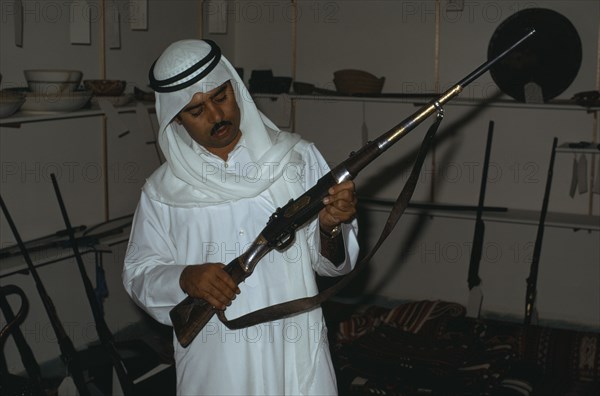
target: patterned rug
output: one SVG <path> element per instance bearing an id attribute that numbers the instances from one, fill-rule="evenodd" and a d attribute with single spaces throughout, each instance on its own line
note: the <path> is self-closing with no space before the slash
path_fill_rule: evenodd
<path id="1" fill-rule="evenodd" d="M 340 322 L 332 340 L 332 353 L 338 377 L 340 395 L 526 395 L 600 395 L 600 333 L 590 333 L 465 318 L 465 308 L 458 304 L 440 301 L 419 301 L 390 308 L 372 306 Z"/>

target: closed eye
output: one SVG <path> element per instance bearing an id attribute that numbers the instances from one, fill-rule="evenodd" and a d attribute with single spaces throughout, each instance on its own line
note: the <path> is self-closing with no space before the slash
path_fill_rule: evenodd
<path id="1" fill-rule="evenodd" d="M 217 103 L 221 103 L 225 101 L 228 97 L 227 93 L 228 83 L 226 83 L 212 96 L 212 100 Z"/>
<path id="2" fill-rule="evenodd" d="M 199 117 L 203 112 L 204 107 L 202 106 L 198 106 L 188 110 L 188 112 L 191 116 L 195 117 Z"/>
<path id="3" fill-rule="evenodd" d="M 215 92 L 210 97 L 211 101 L 218 104 L 223 103 L 228 99 L 228 95 L 227 90 L 230 86 L 230 82 L 226 82 Z M 187 108 L 183 110 L 189 114 L 193 117 L 197 117 L 201 116 L 204 111 L 205 104 L 202 102 Z"/>
<path id="4" fill-rule="evenodd" d="M 214 98 L 214 101 L 218 103 L 220 103 L 224 102 L 227 98 L 227 94 L 223 93 L 223 94 L 219 96 Z"/>

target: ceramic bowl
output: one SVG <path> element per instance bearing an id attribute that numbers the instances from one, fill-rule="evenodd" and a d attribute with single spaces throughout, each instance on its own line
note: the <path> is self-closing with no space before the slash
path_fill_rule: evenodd
<path id="1" fill-rule="evenodd" d="M 23 71 L 29 88 L 33 92 L 50 95 L 66 92 L 74 91 L 79 87 L 83 73 L 77 70 L 45 69 L 31 69 Z"/>
<path id="2" fill-rule="evenodd" d="M 8 117 L 17 112 L 21 107 L 25 101 L 25 94 L 17 92 L 5 91 L 0 91 L 0 118 Z"/>

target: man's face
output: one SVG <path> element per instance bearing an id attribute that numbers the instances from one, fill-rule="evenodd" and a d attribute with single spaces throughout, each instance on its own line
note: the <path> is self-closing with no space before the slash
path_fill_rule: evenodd
<path id="1" fill-rule="evenodd" d="M 210 152 L 226 160 L 229 153 L 241 137 L 240 124 L 241 115 L 235 97 L 231 81 L 227 82 L 218 87 L 205 93 L 197 92 L 188 104 L 180 111 L 175 121 L 184 126 L 191 137 Z"/>

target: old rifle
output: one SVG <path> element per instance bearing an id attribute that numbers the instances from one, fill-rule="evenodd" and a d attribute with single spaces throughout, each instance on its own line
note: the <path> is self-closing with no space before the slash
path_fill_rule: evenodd
<path id="1" fill-rule="evenodd" d="M 482 177 L 480 188 L 480 193 L 477 210 L 475 227 L 468 274 L 468 286 L 470 291 L 467 306 L 467 317 L 473 317 L 478 318 L 480 313 L 483 297 L 480 286 L 481 282 L 479 275 L 479 268 L 482 255 L 485 230 L 485 225 L 482 218 L 487 180 L 488 169 L 490 160 L 492 140 L 493 136 L 494 122 L 490 121 L 488 127 L 488 133 L 484 158 Z"/>
<path id="2" fill-rule="evenodd" d="M 430 116 L 441 111 L 443 105 L 459 94 L 465 87 L 484 73 L 524 41 L 535 33 L 533 29 L 498 56 L 484 63 L 437 98 L 431 101 L 400 123 L 374 140 L 363 146 L 359 151 L 351 153 L 350 157 L 319 179 L 315 186 L 296 199 L 292 200 L 282 208 L 278 208 L 271 216 L 267 224 L 260 234 L 245 252 L 225 266 L 224 270 L 230 275 L 237 285 L 250 275 L 262 257 L 274 249 L 282 251 L 293 242 L 295 230 L 312 220 L 324 206 L 322 202 L 330 187 L 341 182 L 354 179 L 361 170 L 420 124 Z M 223 320 L 222 312 L 214 308 L 204 300 L 188 296 L 169 312 L 176 336 L 181 345 L 187 347 L 215 313 Z"/>
<path id="3" fill-rule="evenodd" d="M 85 292 L 90 305 L 99 339 L 110 357 L 122 389 L 124 396 L 130 396 L 135 394 L 133 381 L 129 375 L 122 359 L 119 354 L 115 345 L 114 338 L 103 316 L 102 310 L 91 282 L 89 278 L 80 252 L 78 246 L 78 242 L 75 237 L 74 229 L 71 225 L 65 205 L 55 175 L 51 173 L 51 178 L 55 192 L 68 235 L 69 239 L 84 286 Z"/>
<path id="4" fill-rule="evenodd" d="M 536 300 L 537 290 L 537 282 L 543 237 L 545 224 L 545 220 L 549 203 L 549 199 L 553 175 L 553 171 L 557 142 L 557 138 L 554 138 L 547 176 L 545 189 L 536 238 L 530 269 L 530 273 L 526 281 L 526 294 L 525 315 L 524 324 L 528 325 L 532 323 L 532 318 L 537 320 Z"/>
<path id="5" fill-rule="evenodd" d="M 79 395 L 84 396 L 89 396 L 90 392 L 85 381 L 84 372 L 79 356 L 71 340 L 67 334 L 59 318 L 54 305 L 45 288 L 24 243 L 19 234 L 15 224 L 1 196 L 0 197 L 0 205 L 13 234 L 30 271 L 34 279 L 37 290 L 41 298 L 58 342 L 62 359 L 67 367 L 69 375 L 72 376 Z"/>

